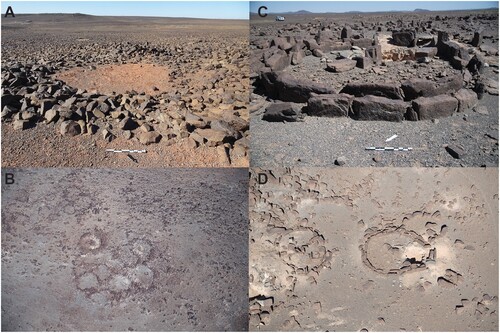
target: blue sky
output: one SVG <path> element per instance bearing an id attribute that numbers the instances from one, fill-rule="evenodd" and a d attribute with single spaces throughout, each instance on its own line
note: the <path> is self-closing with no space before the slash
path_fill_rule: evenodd
<path id="1" fill-rule="evenodd" d="M 263 12 L 276 13 L 303 10 L 317 13 L 328 12 L 337 12 L 360 11 L 367 12 L 400 10 L 401 11 L 412 11 L 417 8 L 421 9 L 436 10 L 458 10 L 467 9 L 498 8 L 498 1 L 489 1 L 485 2 L 481 1 L 324 1 L 268 1 L 250 2 L 250 11 L 255 13 L 260 6 L 265 6 L 269 9 Z"/>
<path id="2" fill-rule="evenodd" d="M 3 15 L 6 11 L 8 6 L 12 6 L 13 10 L 15 14 L 31 13 L 77 13 L 106 16 L 145 16 L 168 17 L 186 17 L 201 18 L 224 19 L 248 19 L 249 11 L 249 7 L 248 2 L 244 1 L 220 2 L 213 1 L 193 2 L 184 1 L 180 2 L 156 2 L 136 1 L 132 2 L 122 1 L 117 2 L 109 1 L 84 2 L 80 1 L 66 1 L 62 2 L 56 1 L 2 1 L 1 6 Z"/>

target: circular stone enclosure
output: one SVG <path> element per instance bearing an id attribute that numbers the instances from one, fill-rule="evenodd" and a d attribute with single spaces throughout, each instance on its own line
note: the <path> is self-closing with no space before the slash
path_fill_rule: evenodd
<path id="1" fill-rule="evenodd" d="M 365 235 L 365 242 L 361 247 L 362 260 L 365 265 L 372 270 L 378 273 L 385 274 L 402 274 L 417 269 L 426 269 L 426 260 L 434 260 L 433 251 L 430 246 L 422 237 L 412 230 L 407 230 L 402 227 L 397 227 L 384 229 Z"/>

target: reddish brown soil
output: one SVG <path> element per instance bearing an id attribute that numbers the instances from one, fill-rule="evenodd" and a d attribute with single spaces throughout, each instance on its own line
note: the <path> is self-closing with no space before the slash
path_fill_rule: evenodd
<path id="1" fill-rule="evenodd" d="M 120 93 L 124 93 L 127 91 L 134 90 L 139 93 L 144 92 L 151 95 L 161 92 L 166 92 L 172 89 L 172 85 L 169 81 L 169 72 L 168 67 L 151 64 L 146 64 L 134 64 L 108 65 L 95 67 L 79 68 L 74 68 L 61 73 L 56 74 L 55 78 L 63 81 L 70 86 L 91 91 L 95 90 L 100 93 L 105 94 L 109 94 L 113 92 Z"/>
<path id="2" fill-rule="evenodd" d="M 31 167 L 99 167 L 104 168 L 143 167 L 248 167 L 248 158 L 233 159 L 230 166 L 226 158 L 219 149 L 211 147 L 190 148 L 185 140 L 168 146 L 167 140 L 153 145 L 143 145 L 136 141 L 118 137 L 109 143 L 97 135 L 83 135 L 69 138 L 61 136 L 53 124 L 39 124 L 35 127 L 22 131 L 14 130 L 10 124 L 2 127 L 1 135 L 2 145 L 2 167 L 21 167 L 29 165 Z M 130 154 L 137 161 L 135 162 L 124 153 L 116 153 L 106 152 L 107 148 L 114 149 L 146 149 L 147 153 Z"/>

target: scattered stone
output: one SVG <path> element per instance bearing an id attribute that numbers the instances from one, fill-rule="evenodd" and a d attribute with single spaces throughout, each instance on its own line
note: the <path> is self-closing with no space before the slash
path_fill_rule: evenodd
<path id="1" fill-rule="evenodd" d="M 137 124 L 134 120 L 129 117 L 126 117 L 122 119 L 118 125 L 119 128 L 126 131 L 133 130 L 137 128 Z"/>
<path id="2" fill-rule="evenodd" d="M 438 286 L 445 288 L 451 288 L 455 287 L 455 284 L 454 284 L 450 281 L 443 277 L 439 277 L 437 280 Z"/>
<path id="3" fill-rule="evenodd" d="M 147 123 L 143 123 L 140 127 L 139 129 L 143 132 L 150 132 L 154 130 L 152 126 L 151 125 Z"/>
<path id="4" fill-rule="evenodd" d="M 86 273 L 79 277 L 78 286 L 78 288 L 82 290 L 86 290 L 97 289 L 99 285 L 99 283 L 97 277 L 92 273 Z"/>
<path id="5" fill-rule="evenodd" d="M 480 50 L 486 54 L 488 56 L 493 56 L 498 55 L 498 48 L 488 45 L 483 44 L 483 45 L 480 46 Z"/>
<path id="6" fill-rule="evenodd" d="M 158 133 L 154 131 L 149 131 L 151 132 L 141 132 L 137 134 L 136 135 L 136 136 L 140 143 L 147 145 L 160 142 L 162 136 Z"/>
<path id="7" fill-rule="evenodd" d="M 127 140 L 131 139 L 132 137 L 132 132 L 129 130 L 124 130 L 122 135 L 124 139 L 125 138 Z"/>
<path id="8" fill-rule="evenodd" d="M 321 58 L 325 57 L 325 54 L 321 49 L 317 48 L 312 51 L 312 54 L 316 57 Z"/>
<path id="9" fill-rule="evenodd" d="M 114 139 L 115 139 L 115 135 L 106 129 L 103 129 L 102 132 L 102 136 L 104 140 L 110 142 Z"/>
<path id="10" fill-rule="evenodd" d="M 345 165 L 346 161 L 346 158 L 343 156 L 341 156 L 337 158 L 334 163 L 339 166 L 341 166 Z"/>
<path id="11" fill-rule="evenodd" d="M 455 93 L 454 96 L 458 101 L 459 103 L 458 108 L 458 112 L 464 112 L 474 107 L 478 102 L 477 94 L 471 90 L 467 89 L 462 89 Z"/>
<path id="12" fill-rule="evenodd" d="M 482 106 L 475 106 L 473 110 L 478 113 L 484 115 L 489 115 L 489 112 L 486 106 L 480 105 Z"/>
<path id="13" fill-rule="evenodd" d="M 13 123 L 13 128 L 16 130 L 24 130 L 29 128 L 30 126 L 30 122 L 27 120 L 15 120 Z"/>
<path id="14" fill-rule="evenodd" d="M 224 131 L 217 130 L 213 129 L 196 129 L 196 133 L 197 133 L 206 141 L 208 145 L 214 147 L 223 144 L 228 136 L 226 132 Z"/>
<path id="15" fill-rule="evenodd" d="M 75 136 L 81 134 L 81 130 L 80 126 L 77 122 L 70 120 L 66 120 L 61 123 L 60 128 L 60 133 L 64 136 Z"/>
<path id="16" fill-rule="evenodd" d="M 47 111 L 44 116 L 47 122 L 47 123 L 56 122 L 58 119 L 59 118 L 58 111 L 54 109 L 51 109 Z"/>
<path id="17" fill-rule="evenodd" d="M 463 148 L 459 146 L 453 145 L 447 145 L 445 148 L 448 153 L 454 158 L 457 159 L 461 159 L 465 154 L 465 152 Z"/>

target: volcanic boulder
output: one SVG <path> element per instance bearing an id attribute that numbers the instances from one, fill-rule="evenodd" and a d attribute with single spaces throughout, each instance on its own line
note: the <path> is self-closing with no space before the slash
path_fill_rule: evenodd
<path id="1" fill-rule="evenodd" d="M 267 107 L 265 111 L 262 119 L 271 122 L 283 122 L 281 121 L 293 122 L 297 121 L 300 114 L 300 109 L 296 106 L 291 103 L 274 103 Z"/>
<path id="2" fill-rule="evenodd" d="M 401 89 L 398 85 L 390 83 L 349 83 L 339 92 L 342 93 L 353 95 L 357 97 L 363 97 L 361 96 L 371 95 L 384 97 L 392 99 L 397 99 L 402 100 L 403 98 Z"/>
<path id="3" fill-rule="evenodd" d="M 440 95 L 432 97 L 420 97 L 414 100 L 412 103 L 413 108 L 416 112 L 419 120 L 433 119 L 451 116 L 458 108 L 458 100 L 450 95 Z"/>
<path id="4" fill-rule="evenodd" d="M 307 114 L 311 116 L 338 117 L 348 116 L 353 97 L 349 95 L 345 94 L 331 94 L 319 95 L 313 94 L 308 101 Z"/>
<path id="5" fill-rule="evenodd" d="M 395 100 L 377 96 L 366 96 L 362 97 L 355 97 L 352 103 L 352 107 L 354 119 L 361 120 L 378 120 L 398 122 L 402 121 L 409 105 L 405 102 L 401 100 Z"/>
<path id="6" fill-rule="evenodd" d="M 414 30 L 405 30 L 401 31 L 393 31 L 392 34 L 392 39 L 394 44 L 399 46 L 412 47 L 416 45 L 416 34 Z"/>

